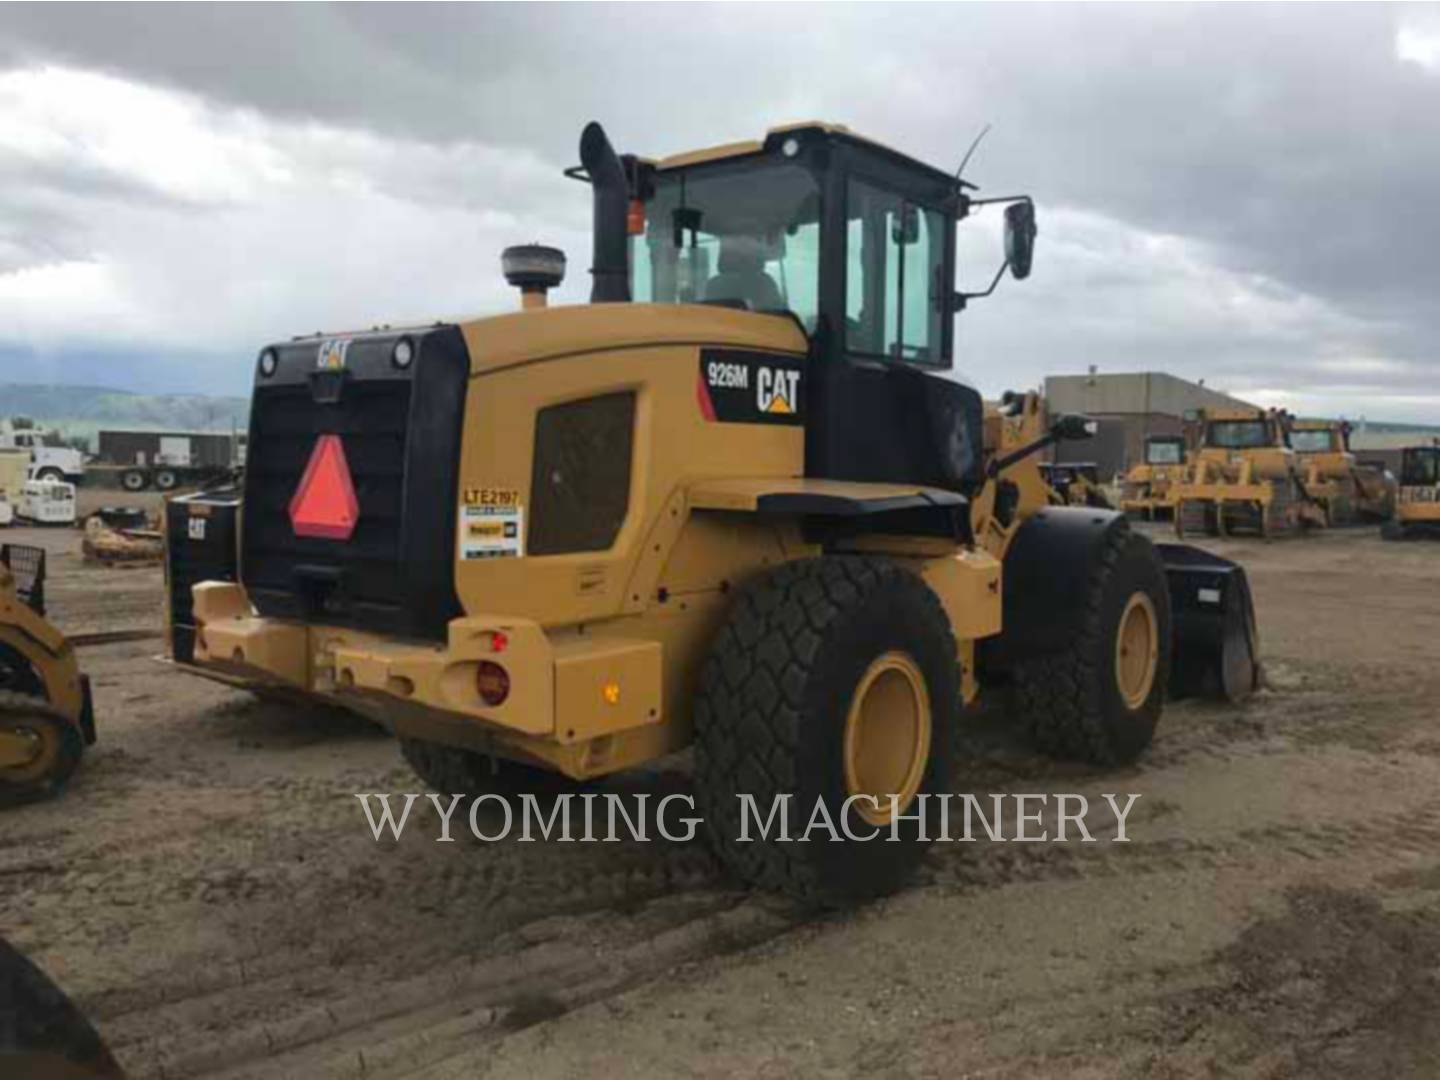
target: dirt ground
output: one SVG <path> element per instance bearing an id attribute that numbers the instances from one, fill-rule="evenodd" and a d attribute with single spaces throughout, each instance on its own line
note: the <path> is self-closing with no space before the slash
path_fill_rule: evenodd
<path id="1" fill-rule="evenodd" d="M 155 663 L 158 640 L 88 648 L 81 657 L 94 682 L 100 739 L 64 798 L 7 812 L 0 835 L 0 930 L 70 990 L 134 1077 L 563 1077 L 567 1076 L 1384 1077 L 1440 1075 L 1440 612 L 1440 546 L 1388 545 L 1366 529 L 1270 544 L 1237 540 L 1212 545 L 1250 569 L 1271 686 L 1247 707 L 1171 706 L 1153 748 L 1136 767 L 1107 774 L 1032 757 L 991 713 L 971 721 L 964 791 L 1139 793 L 1126 844 L 937 844 L 914 888 L 859 912 L 811 921 L 779 900 L 738 890 L 717 872 L 699 841 L 596 844 L 433 842 L 434 827 L 377 844 L 353 794 L 421 790 L 389 739 L 360 720 L 264 703 Z M 52 615 L 72 632 L 159 625 L 160 571 L 87 568 L 78 561 L 76 533 L 50 530 Z M 611 783 L 611 790 L 686 790 L 683 761 Z"/>

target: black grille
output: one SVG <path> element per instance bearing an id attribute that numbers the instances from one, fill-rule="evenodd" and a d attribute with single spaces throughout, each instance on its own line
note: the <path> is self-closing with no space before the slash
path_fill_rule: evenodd
<path id="1" fill-rule="evenodd" d="M 0 547 L 0 561 L 10 570 L 18 598 L 41 616 L 45 616 L 45 601 L 44 588 L 46 573 L 46 551 L 42 548 L 28 545 L 6 544 Z"/>
<path id="2" fill-rule="evenodd" d="M 604 395 L 544 408 L 537 415 L 531 487 L 532 517 L 528 537 L 528 553 L 538 555 L 606 550 L 612 545 L 626 517 L 629 499 L 635 400 L 633 391 Z"/>
<path id="3" fill-rule="evenodd" d="M 242 536 L 242 577 L 251 601 L 263 615 L 325 622 L 398 635 L 444 639 L 447 623 L 460 612 L 453 585 L 456 484 L 468 360 L 459 330 L 452 326 L 402 334 L 391 332 L 350 338 L 340 370 L 318 370 L 319 338 L 273 347 L 279 361 L 274 376 L 257 374 L 251 412 Z M 358 522 L 348 539 L 337 540 L 295 535 L 288 508 L 320 435 L 340 436 L 359 506 Z M 403 337 L 410 342 L 413 359 L 402 369 L 391 360 Z"/>
<path id="4" fill-rule="evenodd" d="M 171 626 L 171 655 L 177 662 L 193 662 L 195 633 L 192 587 L 200 582 L 213 581 L 235 582 L 238 578 L 237 516 L 240 504 L 239 491 L 231 488 L 174 498 L 166 506 L 166 574 Z"/>

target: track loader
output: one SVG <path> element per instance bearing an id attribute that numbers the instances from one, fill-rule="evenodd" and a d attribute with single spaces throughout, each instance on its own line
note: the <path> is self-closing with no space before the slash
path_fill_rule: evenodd
<path id="1" fill-rule="evenodd" d="M 1114 509 L 1101 483 L 1097 465 L 1092 462 L 1057 463 L 1041 462 L 1039 466 L 1044 477 L 1054 492 L 1058 505 L 1083 506 L 1105 509 Z"/>
<path id="2" fill-rule="evenodd" d="M 54 794 L 62 789 L 80 762 L 85 747 L 96 740 L 89 682 L 79 671 L 72 645 L 44 616 L 45 552 L 41 548 L 10 544 L 0 546 L 0 806 Z"/>
<path id="3" fill-rule="evenodd" d="M 1347 525 L 1362 521 L 1376 522 L 1389 519 L 1394 503 L 1394 493 L 1383 470 L 1358 464 L 1349 444 L 1351 425 L 1342 421 L 1310 420 L 1288 420 L 1287 427 L 1289 444 L 1295 452 L 1304 490 L 1324 511 L 1327 525 Z"/>
<path id="4" fill-rule="evenodd" d="M 1328 522 L 1324 505 L 1308 492 L 1288 438 L 1288 418 L 1278 410 L 1244 409 L 1202 409 L 1195 412 L 1196 449 L 1182 479 L 1174 487 L 1176 534 L 1181 538 L 1191 534 L 1223 535 L 1246 530 L 1268 538 L 1288 534 L 1304 526 L 1323 526 Z"/>
<path id="5" fill-rule="evenodd" d="M 1046 422 L 1034 396 L 1011 396 L 991 409 L 952 369 L 954 315 L 1010 275 L 1028 276 L 1036 228 L 1029 197 L 983 199 L 955 176 L 829 124 L 776 128 L 760 139 L 655 160 L 616 153 L 599 124 L 585 128 L 573 177 L 589 185 L 593 202 L 592 303 L 551 307 L 545 295 L 563 276 L 563 255 L 540 245 L 506 250 L 503 268 L 523 295 L 522 311 L 475 320 L 292 339 L 264 347 L 257 357 L 243 496 L 171 502 L 170 615 L 176 659 L 207 676 L 343 704 L 392 728 L 420 777 L 443 793 L 521 790 L 543 772 L 584 781 L 694 746 L 696 801 L 718 855 L 742 880 L 821 904 L 851 901 L 896 888 L 924 852 L 918 799 L 952 791 L 956 726 L 986 686 L 1046 752 L 1103 764 L 1133 761 L 1150 743 L 1171 682 L 1244 694 L 1255 684 L 1257 641 L 1243 570 L 1188 547 L 1156 548 L 1114 511 L 1052 506 L 1036 455 L 1056 440 L 1087 435 L 1083 417 Z M 955 293 L 955 226 L 973 213 L 1003 205 L 1006 257 L 987 291 Z M 821 809 L 847 832 L 843 841 L 741 840 L 745 796 L 763 813 L 789 799 L 803 822 Z"/>
<path id="6" fill-rule="evenodd" d="M 1401 473 L 1392 518 L 1382 525 L 1382 534 L 1386 540 L 1402 540 L 1420 538 L 1440 538 L 1440 440 L 1431 445 L 1408 447 L 1402 451 Z"/>
<path id="7" fill-rule="evenodd" d="M 1154 435 L 1145 439 L 1144 461 L 1128 470 L 1122 481 L 1121 509 L 1128 514 L 1150 520 L 1173 517 L 1175 506 L 1174 492 L 1177 484 L 1186 474 L 1186 442 L 1183 435 Z"/>

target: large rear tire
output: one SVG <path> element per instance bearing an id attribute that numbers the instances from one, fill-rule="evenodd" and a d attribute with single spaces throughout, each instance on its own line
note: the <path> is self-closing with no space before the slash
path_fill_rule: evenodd
<path id="1" fill-rule="evenodd" d="M 695 711 L 696 793 L 710 841 L 722 861 L 742 880 L 816 906 L 844 905 L 894 891 L 911 875 L 929 845 L 913 816 L 918 797 L 950 792 L 960 700 L 956 644 L 949 622 L 935 594 L 912 572 L 886 560 L 853 556 L 830 556 L 785 564 L 742 591 L 704 666 Z M 788 805 L 791 839 L 757 835 L 774 807 Z M 836 827 L 839 843 L 823 826 L 803 837 L 822 812 Z M 901 797 L 892 842 L 890 794 Z M 753 798 L 753 809 L 746 811 L 741 796 Z"/>
<path id="2" fill-rule="evenodd" d="M 1041 751 L 1060 758 L 1110 766 L 1135 760 L 1151 742 L 1164 703 L 1169 676 L 1172 635 L 1170 598 L 1164 568 L 1151 541 L 1125 527 L 1113 530 L 1087 581 L 1075 583 L 1085 591 L 1085 610 L 1079 631 L 1064 650 L 1019 661 L 1015 667 L 1012 709 Z"/>
<path id="3" fill-rule="evenodd" d="M 437 794 L 471 796 L 486 794 L 546 793 L 564 781 L 556 774 L 536 767 L 451 746 L 401 737 L 399 741 L 403 758 L 422 781 Z"/>

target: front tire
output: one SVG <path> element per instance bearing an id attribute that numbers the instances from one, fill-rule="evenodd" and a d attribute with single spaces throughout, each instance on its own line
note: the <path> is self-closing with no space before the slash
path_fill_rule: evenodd
<path id="1" fill-rule="evenodd" d="M 764 576 L 740 595 L 704 666 L 695 708 L 696 799 L 716 854 L 741 880 L 820 907 L 848 904 L 893 891 L 910 876 L 929 845 L 913 815 L 918 797 L 950 792 L 960 700 L 956 642 L 948 620 L 935 594 L 914 573 L 886 560 L 853 556 L 830 556 L 786 564 Z M 759 835 L 761 824 L 742 806 L 741 795 L 750 796 L 763 821 L 776 805 L 788 804 L 790 839 Z M 901 816 L 892 842 L 888 794 L 898 795 Z M 801 839 L 822 813 L 835 825 L 839 842 L 822 825 Z"/>
<path id="2" fill-rule="evenodd" d="M 76 723 L 49 705 L 42 697 L 0 691 L 0 730 L 6 737 L 22 739 L 33 745 L 33 753 L 27 760 L 0 768 L 0 803 L 10 804 L 53 796 L 63 790 L 83 756 L 84 739 Z"/>
<path id="3" fill-rule="evenodd" d="M 1164 568 L 1150 540 L 1126 527 L 1113 529 L 1087 580 L 1075 584 L 1084 591 L 1085 609 L 1079 630 L 1063 650 L 1016 662 L 1012 708 L 1040 750 L 1055 757 L 1110 766 L 1133 761 L 1150 745 L 1164 703 L 1170 669 L 1172 632 L 1170 599 Z"/>

